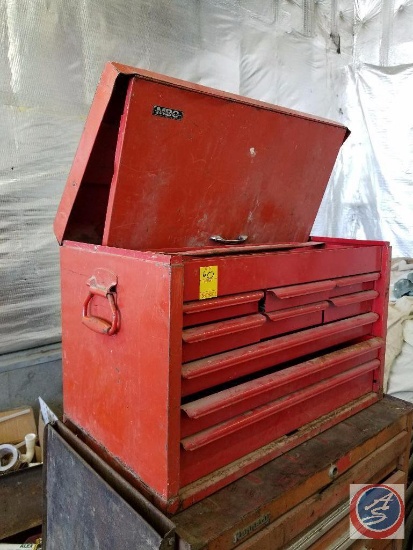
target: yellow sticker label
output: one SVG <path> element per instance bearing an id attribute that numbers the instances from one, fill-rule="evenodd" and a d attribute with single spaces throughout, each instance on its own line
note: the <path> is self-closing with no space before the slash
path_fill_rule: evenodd
<path id="1" fill-rule="evenodd" d="M 199 298 L 201 300 L 206 299 L 213 298 L 218 296 L 218 266 L 206 266 L 200 268 L 200 275 Z"/>

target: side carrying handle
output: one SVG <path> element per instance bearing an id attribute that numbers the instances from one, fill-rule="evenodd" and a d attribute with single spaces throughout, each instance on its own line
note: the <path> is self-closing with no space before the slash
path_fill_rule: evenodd
<path id="1" fill-rule="evenodd" d="M 109 271 L 104 269 L 97 269 L 95 273 L 87 282 L 89 289 L 89 293 L 84 303 L 82 313 L 82 323 L 90 329 L 100 334 L 104 334 L 110 336 L 116 333 L 120 327 L 120 313 L 115 301 L 117 280 L 116 275 Z M 111 321 L 90 314 L 90 310 L 92 301 L 95 295 L 103 297 L 107 299 L 111 313 Z"/>
<path id="2" fill-rule="evenodd" d="M 221 236 L 219 235 L 215 235 L 210 237 L 210 239 L 218 243 L 226 245 L 241 244 L 245 242 L 248 238 L 248 236 L 246 235 L 240 235 L 235 239 L 225 239 Z"/>

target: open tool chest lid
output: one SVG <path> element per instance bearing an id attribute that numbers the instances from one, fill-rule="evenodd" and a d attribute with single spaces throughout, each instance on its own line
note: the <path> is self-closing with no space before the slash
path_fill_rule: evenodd
<path id="1" fill-rule="evenodd" d="M 339 149 L 348 134 L 348 129 L 337 123 L 142 70 L 108 62 L 101 77 L 68 179 L 55 221 L 55 233 L 60 243 L 69 240 L 137 250 L 168 250 L 244 243 L 250 245 L 307 241 Z"/>

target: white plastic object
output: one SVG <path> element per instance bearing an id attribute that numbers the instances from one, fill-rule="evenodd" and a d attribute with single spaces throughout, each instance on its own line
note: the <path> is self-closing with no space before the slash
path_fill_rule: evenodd
<path id="1" fill-rule="evenodd" d="M 37 435 L 33 433 L 30 433 L 25 436 L 26 453 L 25 454 L 21 454 L 20 459 L 21 463 L 30 463 L 32 460 L 34 456 L 35 450 L 35 445 L 37 437 Z"/>
<path id="2" fill-rule="evenodd" d="M 7 472 L 10 472 L 19 468 L 20 464 L 20 453 L 14 445 L 8 444 L 2 444 L 0 447 L 0 474 L 3 474 Z M 10 456 L 6 464 L 2 465 L 1 463 L 3 458 Z"/>

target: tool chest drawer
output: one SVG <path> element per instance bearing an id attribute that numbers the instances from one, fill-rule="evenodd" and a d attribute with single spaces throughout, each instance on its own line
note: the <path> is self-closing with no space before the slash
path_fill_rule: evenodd
<path id="1" fill-rule="evenodd" d="M 265 294 L 264 309 L 265 312 L 271 312 L 326 300 L 331 300 L 336 297 L 343 296 L 350 294 L 357 294 L 374 289 L 374 282 L 380 278 L 380 273 L 375 272 L 350 277 L 327 280 L 297 285 L 291 285 L 267 290 Z"/>
<path id="2" fill-rule="evenodd" d="M 243 254 L 200 258 L 196 257 L 192 258 L 187 257 L 184 263 L 184 302 L 198 300 L 200 295 L 200 270 L 208 266 L 215 267 L 218 277 L 218 296 L 229 295 L 257 290 L 324 281 L 329 281 L 334 278 L 347 280 L 348 277 L 380 272 L 382 259 L 381 247 L 373 245 L 366 247 L 353 247 L 344 241 L 342 245 L 334 247 L 326 246 L 316 246 L 312 248 L 293 248 L 289 251 L 281 251 L 277 253 L 269 253 Z"/>
<path id="3" fill-rule="evenodd" d="M 260 299 L 256 304 L 260 313 L 213 323 L 201 323 L 192 327 L 187 324 L 183 331 L 182 380 L 180 480 L 186 486 L 273 441 L 326 414 L 334 407 L 338 408 L 375 390 L 380 373 L 384 339 L 375 336 L 375 326 L 380 320 L 380 294 L 383 290 L 379 263 L 374 259 L 362 265 L 370 270 L 366 273 L 357 273 L 358 265 L 354 261 L 344 276 L 302 283 L 303 273 L 291 271 L 283 286 L 249 290 Z M 313 273 L 333 273 L 328 262 L 331 249 L 339 262 L 340 254 L 349 255 L 345 247 L 294 251 L 290 254 L 267 255 L 267 264 L 282 259 L 284 265 L 295 255 L 311 258 Z M 221 258 L 211 257 L 218 265 L 199 266 L 200 280 L 204 271 L 214 272 L 216 294 L 227 265 L 217 263 Z M 217 301 L 231 300 L 232 296 L 204 299 L 201 291 L 205 285 L 200 282 L 200 300 L 189 302 L 191 308 L 213 309 Z M 250 258 L 233 258 L 240 288 L 246 289 L 252 272 L 239 266 Z M 226 331 L 239 330 L 241 334 L 234 340 L 226 336 L 221 347 L 211 344 L 214 337 Z M 188 349 L 188 342 L 193 334 L 199 347 L 191 353 Z M 280 280 L 280 271 L 274 269 L 274 281 Z M 356 253 L 355 259 L 359 258 L 360 249 L 353 249 Z M 254 333 L 248 328 L 254 324 Z M 305 361 L 312 353 L 315 357 Z M 255 342 L 248 340 L 255 335 Z M 249 329 L 241 332 L 244 325 Z"/>
<path id="4" fill-rule="evenodd" d="M 220 385 L 236 378 L 242 377 L 267 368 L 295 360 L 300 357 L 309 355 L 354 340 L 360 339 L 372 334 L 375 322 L 379 320 L 378 314 L 370 313 L 326 325 L 292 333 L 288 335 L 266 340 L 257 344 L 240 348 L 235 350 L 183 364 L 182 369 L 182 395 L 184 396 L 201 391 L 207 388 Z"/>
<path id="5" fill-rule="evenodd" d="M 266 323 L 262 330 L 262 338 L 265 339 L 274 336 L 313 326 L 319 325 L 323 323 L 323 311 L 329 307 L 329 303 L 326 301 L 305 305 L 274 312 L 266 313 Z"/>
<path id="6" fill-rule="evenodd" d="M 248 293 L 227 296 L 220 298 L 213 298 L 208 300 L 188 302 L 183 306 L 183 327 L 198 325 L 216 321 L 223 319 L 228 319 L 259 312 L 259 304 L 264 296 L 264 291 L 257 291 Z"/>
<path id="7" fill-rule="evenodd" d="M 374 300 L 378 298 L 379 294 L 376 290 L 371 290 L 369 291 L 364 291 L 337 297 L 331 298 L 329 307 L 324 314 L 324 322 L 328 322 L 353 316 L 358 314 L 365 313 L 372 310 Z"/>
<path id="8" fill-rule="evenodd" d="M 298 362 L 293 366 L 282 369 L 276 369 L 269 374 L 260 375 L 246 382 L 242 381 L 238 383 L 234 382 L 230 387 L 193 400 L 185 398 L 185 402 L 181 407 L 181 434 L 183 438 L 188 436 L 260 406 L 330 378 L 336 375 L 363 365 L 374 370 L 379 367 L 379 352 L 383 346 L 383 341 L 379 338 L 370 338 L 357 344 L 351 344 L 339 350 L 321 355 L 308 361 Z"/>
<path id="9" fill-rule="evenodd" d="M 182 439 L 181 462 L 181 481 L 186 485 L 267 444 L 327 414 L 331 409 L 331 403 L 334 402 L 334 407 L 338 408 L 372 391 L 373 371 L 379 367 L 379 362 L 372 361 L 360 367 L 296 392 L 291 396 L 286 396 L 198 433 Z"/>
<path id="10" fill-rule="evenodd" d="M 55 220 L 55 230 L 60 246 L 61 270 L 64 416 L 94 449 L 167 513 L 176 513 L 249 472 L 312 435 L 314 422 L 320 432 L 382 398 L 382 392 L 390 246 L 384 242 L 310 237 L 310 231 L 339 150 L 349 131 L 341 124 L 117 64 L 107 64 L 99 85 Z"/>
<path id="11" fill-rule="evenodd" d="M 228 350 L 259 341 L 261 334 L 261 327 L 266 323 L 266 317 L 260 314 L 251 315 L 204 325 L 192 328 L 187 328 L 183 330 L 183 362 Z"/>

